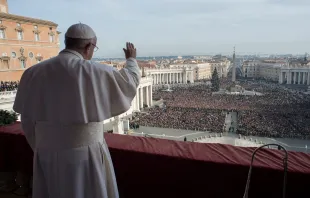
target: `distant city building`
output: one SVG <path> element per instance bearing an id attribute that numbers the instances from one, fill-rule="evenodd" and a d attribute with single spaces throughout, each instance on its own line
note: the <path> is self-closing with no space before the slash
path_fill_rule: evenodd
<path id="1" fill-rule="evenodd" d="M 263 60 L 258 60 L 244 61 L 242 67 L 243 77 L 248 78 L 264 78 L 264 79 L 278 82 L 281 84 L 291 84 L 310 85 L 310 62 L 305 59 L 288 59 L 290 60 L 282 59 L 278 59 L 274 60 L 270 59 Z"/>
<path id="2" fill-rule="evenodd" d="M 0 0 L 0 81 L 13 81 L 20 80 L 21 76 L 26 69 L 37 63 L 55 56 L 59 53 L 59 36 L 60 32 L 57 31 L 57 24 L 53 22 L 44 20 L 9 14 L 8 11 L 8 5 L 7 0 Z"/>

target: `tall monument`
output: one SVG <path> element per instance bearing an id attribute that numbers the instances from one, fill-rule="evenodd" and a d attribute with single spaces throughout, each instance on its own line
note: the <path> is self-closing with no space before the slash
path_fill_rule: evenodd
<path id="1" fill-rule="evenodd" d="M 235 53 L 235 48 L 234 46 L 233 60 L 232 75 L 232 82 L 235 82 L 236 80 L 236 68 Z"/>

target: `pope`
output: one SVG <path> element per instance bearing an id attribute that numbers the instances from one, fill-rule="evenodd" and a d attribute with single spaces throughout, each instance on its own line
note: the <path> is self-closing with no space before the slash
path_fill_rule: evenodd
<path id="1" fill-rule="evenodd" d="M 69 27 L 65 35 L 65 49 L 55 57 L 37 64 L 27 69 L 22 76 L 14 104 L 13 110 L 21 114 L 22 127 L 28 142 L 34 151 L 33 198 L 115 198 L 119 197 L 118 189 L 112 162 L 103 133 L 103 121 L 127 111 L 130 107 L 141 78 L 140 71 L 136 59 L 136 49 L 132 43 L 127 43 L 124 49 L 126 60 L 125 68 L 118 70 L 113 67 L 91 61 L 94 51 L 98 50 L 96 33 L 88 25 L 79 23 Z"/>

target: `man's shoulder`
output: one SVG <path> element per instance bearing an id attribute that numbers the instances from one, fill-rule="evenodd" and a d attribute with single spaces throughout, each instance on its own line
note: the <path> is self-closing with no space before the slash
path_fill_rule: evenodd
<path id="1" fill-rule="evenodd" d="M 104 64 L 97 62 L 93 61 L 89 61 L 89 64 L 91 64 L 91 66 L 95 69 L 99 71 L 106 72 L 111 72 L 115 70 L 116 69 L 112 66 L 105 64 Z"/>

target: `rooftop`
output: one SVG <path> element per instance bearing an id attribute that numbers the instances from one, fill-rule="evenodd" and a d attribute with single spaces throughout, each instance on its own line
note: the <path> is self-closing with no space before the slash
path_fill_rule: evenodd
<path id="1" fill-rule="evenodd" d="M 0 18 L 5 19 L 9 19 L 23 22 L 27 22 L 37 24 L 46 25 L 55 27 L 56 26 L 57 28 L 58 24 L 55 23 L 50 21 L 39 19 L 28 17 L 22 16 L 6 13 L 0 12 Z"/>

